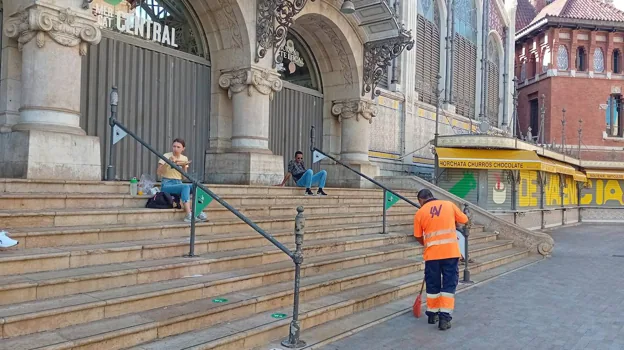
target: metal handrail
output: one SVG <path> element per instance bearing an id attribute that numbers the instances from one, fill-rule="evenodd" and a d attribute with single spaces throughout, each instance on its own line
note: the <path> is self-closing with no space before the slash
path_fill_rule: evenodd
<path id="1" fill-rule="evenodd" d="M 396 196 L 400 199 L 417 208 L 420 209 L 420 205 L 399 194 L 364 174 L 352 168 L 346 164 L 315 147 L 315 127 L 312 125 L 310 133 L 310 149 L 312 153 L 317 152 L 329 159 L 353 172 L 384 190 L 383 197 L 383 219 L 382 224 L 383 228 L 382 233 L 386 235 L 386 219 L 387 211 L 386 207 L 387 193 L 390 193 Z M 463 282 L 470 283 L 470 273 L 468 269 L 468 262 L 469 258 L 468 249 L 468 239 L 470 228 L 472 224 L 470 218 L 463 231 L 459 230 L 466 239 L 464 257 L 465 261 L 464 280 Z M 469 213 L 468 204 L 464 204 L 464 212 L 468 215 Z"/>
<path id="2" fill-rule="evenodd" d="M 117 121 L 116 117 L 118 100 L 118 92 L 116 87 L 113 87 L 110 95 L 111 103 L 111 115 L 109 119 L 109 124 L 111 128 L 111 144 L 109 150 L 109 164 L 107 170 L 107 180 L 111 181 L 114 180 L 114 168 L 112 160 L 113 152 L 113 139 L 114 127 L 116 126 L 122 130 L 163 161 L 178 172 L 192 183 L 193 196 L 196 196 L 196 188 L 199 188 L 273 244 L 276 247 L 291 258 L 295 265 L 295 280 L 293 314 L 293 318 L 289 333 L 289 338 L 283 341 L 282 345 L 289 347 L 300 347 L 305 346 L 305 342 L 299 339 L 300 331 L 300 327 L 298 319 L 299 307 L 300 269 L 303 262 L 303 253 L 302 249 L 305 221 L 303 214 L 304 210 L 301 206 L 296 209 L 298 213 L 295 220 L 295 236 L 296 250 L 293 252 L 276 239 L 270 234 L 266 232 L 251 220 L 218 196 L 189 174 L 185 172 L 182 168 L 165 157 L 133 132 Z M 195 233 L 195 197 L 192 204 L 191 234 L 189 252 L 189 257 L 194 257 Z"/>

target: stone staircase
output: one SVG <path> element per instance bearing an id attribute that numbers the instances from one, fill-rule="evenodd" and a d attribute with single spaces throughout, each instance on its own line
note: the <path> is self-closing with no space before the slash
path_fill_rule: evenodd
<path id="1" fill-rule="evenodd" d="M 122 183 L 33 181 L 0 179 L 0 226 L 21 242 L 18 247 L 0 252 L 0 349 L 14 350 L 29 349 L 249 349 L 262 346 L 287 335 L 292 310 L 294 265 L 286 255 L 216 202 L 207 207 L 210 222 L 197 224 L 196 257 L 188 259 L 189 224 L 182 222 L 182 211 L 144 209 L 145 199 L 127 195 L 128 185 Z M 301 322 L 304 330 L 362 312 L 417 293 L 422 279 L 422 247 L 412 238 L 413 207 L 400 201 L 388 211 L 389 234 L 381 235 L 382 191 L 363 189 L 328 189 L 329 197 L 303 197 L 300 189 L 274 187 L 210 186 L 212 190 L 290 248 L 294 250 L 294 219 L 297 206 L 304 205 L 306 218 L 301 295 Z M 475 225 L 470 240 L 473 274 L 529 258 L 529 250 Z M 405 195 L 414 199 L 414 191 L 401 191 Z"/>

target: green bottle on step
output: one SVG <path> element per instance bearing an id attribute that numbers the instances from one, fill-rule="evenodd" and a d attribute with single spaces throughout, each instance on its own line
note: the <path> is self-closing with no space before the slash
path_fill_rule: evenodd
<path id="1" fill-rule="evenodd" d="M 138 193 L 138 181 L 135 176 L 130 181 L 130 195 L 132 196 L 136 196 Z"/>

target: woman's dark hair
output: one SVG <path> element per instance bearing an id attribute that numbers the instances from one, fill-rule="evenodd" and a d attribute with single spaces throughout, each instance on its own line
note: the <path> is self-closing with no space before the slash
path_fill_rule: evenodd
<path id="1" fill-rule="evenodd" d="M 180 138 L 177 138 L 173 140 L 172 144 L 178 142 L 176 143 L 180 143 L 185 149 L 185 142 L 184 140 Z"/>

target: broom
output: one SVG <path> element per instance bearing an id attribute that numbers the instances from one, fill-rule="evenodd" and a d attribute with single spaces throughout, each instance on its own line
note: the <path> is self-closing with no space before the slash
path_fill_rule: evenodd
<path id="1" fill-rule="evenodd" d="M 422 313 L 422 306 L 421 308 L 422 302 L 422 293 L 424 288 L 425 282 L 424 278 L 423 280 L 420 292 L 415 300 L 414 304 L 413 305 L 413 313 L 416 318 L 420 318 Z"/>

